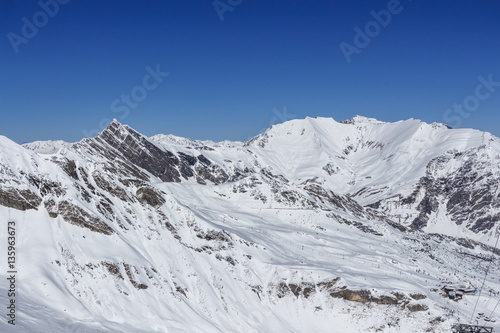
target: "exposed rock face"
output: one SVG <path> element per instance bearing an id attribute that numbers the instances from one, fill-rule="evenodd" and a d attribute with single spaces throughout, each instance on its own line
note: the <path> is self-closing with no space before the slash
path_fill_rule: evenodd
<path id="1" fill-rule="evenodd" d="M 78 180 L 77 168 L 74 160 L 66 160 L 65 163 L 62 163 L 62 167 L 65 172 L 74 179 L 77 180 Z"/>
<path id="2" fill-rule="evenodd" d="M 181 174 L 177 168 L 181 163 L 179 159 L 173 153 L 163 151 L 159 148 L 147 140 L 141 135 L 135 131 L 116 122 L 113 122 L 101 133 L 94 139 L 96 145 L 101 152 L 114 159 L 119 159 L 147 171 L 148 172 L 164 181 L 173 182 L 180 182 Z"/>
<path id="3" fill-rule="evenodd" d="M 297 298 L 303 298 L 307 299 L 319 292 L 334 298 L 340 298 L 350 302 L 367 303 L 373 303 L 381 305 L 396 305 L 407 309 L 411 312 L 421 311 L 425 311 L 429 308 L 426 304 L 415 303 L 415 301 L 426 299 L 426 296 L 419 294 L 410 294 L 409 296 L 398 292 L 393 292 L 389 295 L 375 295 L 369 290 L 353 290 L 346 287 L 338 285 L 340 278 L 320 282 L 316 284 L 311 282 L 305 282 L 295 283 L 282 281 L 276 284 L 270 284 L 268 290 L 269 294 L 275 293 L 278 298 L 289 297 L 293 295 Z M 253 286 L 254 292 L 260 295 L 262 287 L 258 286 Z"/>
<path id="4" fill-rule="evenodd" d="M 97 217 L 90 214 L 81 208 L 67 201 L 63 201 L 56 204 L 53 200 L 45 201 L 45 206 L 51 217 L 56 217 L 60 215 L 66 221 L 77 226 L 89 229 L 89 230 L 107 235 L 110 235 L 114 233 L 114 230 L 106 223 Z"/>
<path id="5" fill-rule="evenodd" d="M 337 195 L 331 191 L 327 191 L 319 185 L 314 184 L 303 187 L 311 196 L 317 198 L 321 202 L 326 202 L 341 210 L 346 211 L 352 212 L 356 216 L 360 217 L 370 215 L 366 213 L 364 208 L 357 203 L 357 202 L 346 196 L 341 196 Z"/>
<path id="6" fill-rule="evenodd" d="M 120 271 L 119 265 L 114 263 L 108 262 L 104 262 L 104 261 L 100 263 L 104 266 L 105 266 L 109 273 L 119 279 L 124 280 L 124 278 Z"/>
<path id="7" fill-rule="evenodd" d="M 152 206 L 158 206 L 164 203 L 165 201 L 161 196 L 161 195 L 151 188 L 145 187 L 144 187 L 137 190 L 136 194 L 140 202 L 146 203 Z"/>
<path id="8" fill-rule="evenodd" d="M 37 209 L 40 204 L 42 199 L 36 194 L 29 190 L 5 189 L 0 188 L 0 205 L 20 210 Z"/>
<path id="9" fill-rule="evenodd" d="M 92 141 L 88 142 L 90 146 L 109 158 L 116 160 L 118 159 L 148 172 L 163 181 L 170 182 L 179 182 L 183 179 L 187 179 L 196 176 L 204 180 L 209 180 L 215 183 L 220 183 L 226 181 L 228 177 L 225 172 L 212 163 L 202 155 L 194 156 L 181 152 L 176 155 L 169 151 L 162 150 L 142 135 L 127 126 L 124 126 L 115 121 Z"/>
<path id="10" fill-rule="evenodd" d="M 94 182 L 97 186 L 99 188 L 105 192 L 103 193 L 108 193 L 112 195 L 117 197 L 123 201 L 130 201 L 132 200 L 125 189 L 120 186 L 119 183 L 111 179 L 115 177 L 107 177 L 99 173 L 94 173 L 92 174 Z"/>
<path id="11" fill-rule="evenodd" d="M 297 298 L 301 297 L 308 298 L 318 292 L 322 292 L 327 293 L 332 292 L 339 289 L 338 288 L 337 284 L 340 280 L 340 278 L 334 278 L 334 279 L 323 281 L 318 283 L 306 282 L 295 283 L 282 281 L 276 284 L 272 283 L 268 286 L 268 293 L 271 294 L 275 293 L 277 297 L 282 298 L 293 295 Z M 258 290 L 262 290 L 261 286 L 253 287 Z"/>
<path id="12" fill-rule="evenodd" d="M 419 304 L 409 304 L 407 307 L 407 309 L 411 311 L 411 312 L 426 311 L 429 309 L 427 305 Z"/>
<path id="13" fill-rule="evenodd" d="M 394 297 L 387 296 L 383 296 L 377 297 L 373 296 L 369 290 L 358 290 L 360 291 L 345 289 L 339 291 L 330 293 L 330 296 L 336 298 L 342 298 L 351 301 L 365 303 L 369 302 L 373 302 L 379 304 L 398 304 L 398 300 Z"/>
<path id="14" fill-rule="evenodd" d="M 417 205 L 416 209 L 420 214 L 411 222 L 411 228 L 419 230 L 426 227 L 430 216 L 441 208 L 445 210 L 450 219 L 458 225 L 465 224 L 468 229 L 476 233 L 490 231 L 500 220 L 500 214 L 496 213 L 500 208 L 500 191 L 498 191 L 500 183 L 498 176 L 491 173 L 493 161 L 481 160 L 480 155 L 487 155 L 486 148 L 482 147 L 464 152 L 451 151 L 429 162 L 425 176 L 421 178 L 414 193 L 409 197 L 402 199 L 403 204 Z M 424 192 L 423 198 L 418 202 L 417 196 L 421 196 Z M 443 170 L 451 170 L 444 174 Z"/>
<path id="15" fill-rule="evenodd" d="M 140 282 L 135 281 L 133 272 L 131 271 L 134 270 L 137 274 L 138 272 L 138 271 L 136 267 L 132 265 L 126 264 L 128 263 L 123 263 L 124 268 L 127 276 L 129 279 L 129 280 L 134 287 L 140 290 L 141 289 L 146 289 L 149 287 L 143 283 L 138 283 Z"/>

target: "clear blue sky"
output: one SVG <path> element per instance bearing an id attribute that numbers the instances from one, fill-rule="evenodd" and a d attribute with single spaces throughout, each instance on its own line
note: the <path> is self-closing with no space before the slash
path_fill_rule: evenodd
<path id="1" fill-rule="evenodd" d="M 169 133 L 194 139 L 245 140 L 271 125 L 288 119 L 321 116 L 344 120 L 358 114 L 388 121 L 416 118 L 429 122 L 447 122 L 454 127 L 474 127 L 500 136 L 500 86 L 484 87 L 478 77 L 500 83 L 500 1 L 446 1 L 402 0 L 397 7 L 394 1 L 355 0 L 351 1 L 282 1 L 219 0 L 219 14 L 212 0 L 116 1 L 61 0 L 57 12 L 53 0 L 41 0 L 51 15 L 45 13 L 37 1 L 0 0 L 0 133 L 20 143 L 37 140 L 57 139 L 77 141 L 102 129 L 107 121 L 116 118 L 147 135 Z M 357 53 L 352 53 L 348 64 L 339 44 L 343 42 L 355 47 L 355 26 L 364 31 L 368 23 L 370 44 L 358 37 Z M 379 12 L 389 8 L 393 11 L 389 24 L 377 25 L 371 11 Z M 447 109 L 469 102 L 467 114 Z M 159 63 L 158 81 L 148 73 L 156 71 Z M 29 30 L 32 24 L 38 31 Z"/>

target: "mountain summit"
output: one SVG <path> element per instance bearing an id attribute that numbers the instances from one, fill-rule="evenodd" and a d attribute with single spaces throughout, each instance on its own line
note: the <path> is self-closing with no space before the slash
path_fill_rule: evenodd
<path id="1" fill-rule="evenodd" d="M 16 224 L 19 268 L 19 329 L 27 331 L 176 332 L 187 331 L 228 332 L 330 332 L 333 325 L 346 332 L 444 332 L 461 319 L 471 317 L 475 301 L 481 320 L 488 319 L 490 326 L 500 321 L 499 313 L 492 313 L 500 293 L 499 251 L 494 246 L 500 232 L 500 140 L 491 134 L 469 129 L 453 129 L 412 119 L 393 123 L 357 116 L 340 123 L 331 118 L 310 118 L 293 120 L 274 126 L 246 142 L 197 141 L 169 135 L 147 137 L 116 120 L 95 137 L 75 143 L 41 142 L 20 146 L 4 137 L 0 137 L 0 215 Z M 0 302 L 7 304 L 7 290 L 0 290 Z M 472 294 L 480 289 L 486 272 L 485 292 Z M 11 329 L 2 320 L 0 331 Z"/>
<path id="2" fill-rule="evenodd" d="M 374 125 L 372 124 L 384 124 L 385 122 L 380 121 L 374 118 L 365 117 L 363 116 L 357 115 L 355 116 L 342 122 L 342 123 L 356 125 L 363 124 L 367 125 L 366 124 Z"/>

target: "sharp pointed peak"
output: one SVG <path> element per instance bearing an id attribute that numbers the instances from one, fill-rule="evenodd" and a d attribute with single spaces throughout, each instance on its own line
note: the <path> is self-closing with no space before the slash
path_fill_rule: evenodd
<path id="1" fill-rule="evenodd" d="M 115 118 L 113 118 L 113 119 L 110 124 L 110 125 L 113 124 L 122 125 L 119 120 L 118 120 Z"/>
<path id="2" fill-rule="evenodd" d="M 122 123 L 118 120 L 115 117 L 109 124 L 106 128 L 105 130 L 108 129 L 113 128 L 115 129 L 120 128 L 131 129 L 131 127 L 127 125 Z"/>
<path id="3" fill-rule="evenodd" d="M 109 124 L 103 131 L 98 134 L 97 134 L 96 138 L 98 137 L 107 136 L 111 136 L 124 137 L 130 134 L 137 137 L 138 136 L 144 136 L 129 126 L 124 124 L 123 124 L 115 118 Z"/>
<path id="4" fill-rule="evenodd" d="M 107 127 L 107 128 L 112 127 L 118 128 L 121 127 L 130 128 L 129 126 L 122 123 L 118 120 L 115 118 L 113 118 L 113 119 L 109 124 Z"/>

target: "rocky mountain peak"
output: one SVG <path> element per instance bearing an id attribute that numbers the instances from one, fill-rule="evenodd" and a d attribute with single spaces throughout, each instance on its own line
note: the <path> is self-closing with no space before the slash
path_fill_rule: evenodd
<path id="1" fill-rule="evenodd" d="M 120 123 L 117 119 L 113 119 L 111 123 L 100 133 L 95 137 L 100 137 L 105 138 L 114 137 L 122 140 L 126 138 L 127 136 L 131 135 L 136 138 L 142 137 L 142 135 L 127 125 Z"/>
<path id="2" fill-rule="evenodd" d="M 488 134 L 465 129 L 451 131 L 416 120 L 387 123 L 359 116 L 341 124 L 330 118 L 299 119 L 276 125 L 245 145 L 230 142 L 216 143 L 160 135 L 149 138 L 116 120 L 97 135 L 48 154 L 38 154 L 0 136 L 0 214 L 18 223 L 21 262 L 26 263 L 23 285 L 31 286 L 23 301 L 30 312 L 22 331 L 38 331 L 40 321 L 50 316 L 51 327 L 41 331 L 95 331 L 94 323 L 101 323 L 103 332 L 203 331 L 212 332 L 240 330 L 266 332 L 281 330 L 328 332 L 335 323 L 346 322 L 357 332 L 383 331 L 388 326 L 399 332 L 445 332 L 455 320 L 455 310 L 468 319 L 475 295 L 462 295 L 450 303 L 450 294 L 443 298 L 443 280 L 457 290 L 472 290 L 483 282 L 483 272 L 487 267 L 491 273 L 486 280 L 488 291 L 478 306 L 479 313 L 490 313 L 500 293 L 498 251 L 493 245 L 500 231 L 500 141 Z M 63 326 L 67 322 L 75 323 L 75 327 Z"/>

